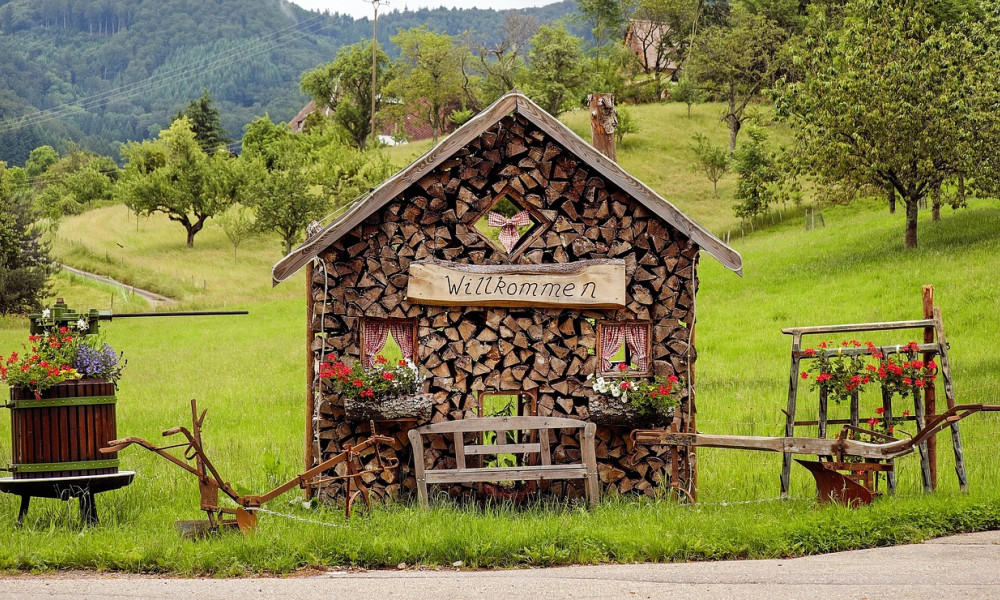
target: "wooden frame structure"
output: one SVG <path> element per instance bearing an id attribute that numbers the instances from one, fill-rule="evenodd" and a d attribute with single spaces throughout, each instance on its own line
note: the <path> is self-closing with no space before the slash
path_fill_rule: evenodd
<path id="1" fill-rule="evenodd" d="M 956 405 L 946 336 L 940 308 L 933 305 L 933 286 L 924 286 L 923 291 L 924 319 L 918 320 L 787 328 L 781 332 L 792 336 L 791 359 L 785 433 L 786 437 L 793 437 L 797 427 L 817 427 L 819 438 L 826 439 L 828 425 L 846 425 L 856 429 L 859 425 L 859 395 L 856 391 L 851 398 L 849 419 L 829 419 L 828 414 L 828 396 L 820 390 L 817 420 L 796 420 L 796 414 L 803 361 L 820 356 L 848 356 L 869 354 L 868 348 L 831 348 L 817 351 L 814 356 L 807 355 L 803 343 L 803 336 L 905 330 L 922 330 L 923 342 L 918 349 L 926 363 L 936 357 L 940 360 L 940 371 L 948 409 L 953 409 Z M 914 415 L 910 417 L 894 417 L 891 396 L 883 388 L 882 403 L 884 422 L 911 420 L 921 429 L 936 416 L 936 393 L 934 384 L 923 388 L 923 393 L 913 392 Z M 937 487 L 937 453 L 935 436 L 918 445 L 924 492 L 930 492 Z M 968 483 L 959 429 L 956 421 L 950 423 L 953 450 L 955 454 L 956 472 L 961 490 L 967 491 Z M 895 491 L 896 481 L 892 460 L 884 467 L 862 467 L 855 463 L 842 463 L 838 460 L 829 466 L 838 470 L 863 471 L 862 479 L 869 478 L 872 470 L 884 470 L 887 474 L 887 484 L 890 492 Z M 792 453 L 784 452 L 781 476 L 781 496 L 789 494 Z M 886 356 L 899 353 L 903 345 L 883 345 L 876 346 Z"/>
<path id="2" fill-rule="evenodd" d="M 585 496 L 590 507 L 596 507 L 600 497 L 600 489 L 597 478 L 597 462 L 594 445 L 596 425 L 573 419 L 545 417 L 491 417 L 437 423 L 410 430 L 408 434 L 415 456 L 417 491 L 420 504 L 425 507 L 429 506 L 428 484 L 469 483 L 509 480 L 542 481 L 554 479 L 585 479 Z M 424 462 L 424 436 L 451 435 L 455 451 L 455 467 L 426 469 Z M 556 430 L 578 430 L 581 457 L 579 463 L 553 464 L 550 432 Z M 538 464 L 527 464 L 533 461 L 526 460 L 523 465 L 511 467 L 467 467 L 466 456 L 496 455 L 504 453 L 539 454 Z M 474 439 L 481 440 L 485 431 L 496 431 L 496 440 L 505 440 L 507 431 L 531 431 L 530 438 L 538 440 L 525 443 L 466 444 L 465 434 L 477 434 Z"/>

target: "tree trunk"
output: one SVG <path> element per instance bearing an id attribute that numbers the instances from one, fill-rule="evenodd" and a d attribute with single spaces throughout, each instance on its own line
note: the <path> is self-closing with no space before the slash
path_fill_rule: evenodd
<path id="1" fill-rule="evenodd" d="M 896 192 L 894 187 L 891 184 L 887 186 L 887 194 L 889 209 L 890 214 L 894 214 L 896 209 Z"/>
<path id="2" fill-rule="evenodd" d="M 904 241 L 904 248 L 909 249 L 917 248 L 917 220 L 920 197 L 913 194 L 913 196 L 904 197 L 906 205 L 906 227 Z"/>
<path id="3" fill-rule="evenodd" d="M 194 237 L 197 232 L 194 227 L 190 225 L 185 225 L 186 230 L 187 234 L 186 245 L 189 247 L 193 247 Z"/>
<path id="4" fill-rule="evenodd" d="M 965 207 L 966 204 L 965 180 L 964 175 L 959 174 L 958 181 L 957 199 L 959 207 Z"/>
<path id="5" fill-rule="evenodd" d="M 283 239 L 284 247 L 284 252 L 285 256 L 289 255 L 291 251 L 292 247 L 292 236 Z"/>
<path id="6" fill-rule="evenodd" d="M 932 189 L 932 221 L 940 221 L 941 199 L 941 182 L 935 182 Z"/>
<path id="7" fill-rule="evenodd" d="M 730 135 L 729 150 L 731 155 L 735 151 L 737 136 L 741 127 L 741 123 L 739 119 L 732 115 L 728 115 L 726 120 L 730 130 Z"/>

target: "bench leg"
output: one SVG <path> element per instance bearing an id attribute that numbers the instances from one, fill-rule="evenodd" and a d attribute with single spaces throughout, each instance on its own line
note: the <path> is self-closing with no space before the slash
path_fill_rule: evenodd
<path id="1" fill-rule="evenodd" d="M 419 503 L 422 508 L 429 508 L 429 504 L 427 484 L 425 479 L 419 478 L 417 480 L 417 489 L 418 499 Z"/>
<path id="2" fill-rule="evenodd" d="M 598 506 L 600 498 L 600 488 L 596 472 L 588 474 L 586 484 L 587 489 L 586 493 L 589 505 L 591 509 L 595 508 Z"/>
<path id="3" fill-rule="evenodd" d="M 23 523 L 28 511 L 30 503 L 30 495 L 22 495 L 20 505 L 17 521 L 18 527 L 23 526 Z"/>

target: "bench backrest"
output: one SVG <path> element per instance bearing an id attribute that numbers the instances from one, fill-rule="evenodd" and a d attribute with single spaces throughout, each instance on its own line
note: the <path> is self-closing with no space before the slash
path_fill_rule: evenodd
<path id="1" fill-rule="evenodd" d="M 409 435 L 416 460 L 423 460 L 422 448 L 423 448 L 422 436 L 437 434 L 452 434 L 456 453 L 456 468 L 466 469 L 466 455 L 486 455 L 524 453 L 539 453 L 541 465 L 551 465 L 551 455 L 549 429 L 582 429 L 582 437 L 594 437 L 596 430 L 596 424 L 574 419 L 554 417 L 519 416 L 517 417 L 497 417 L 471 418 L 437 423 L 410 430 Z M 514 430 L 533 430 L 538 432 L 537 442 L 523 443 L 498 443 L 502 440 L 506 440 L 506 432 Z M 465 443 L 465 433 L 496 431 L 496 444 Z"/>

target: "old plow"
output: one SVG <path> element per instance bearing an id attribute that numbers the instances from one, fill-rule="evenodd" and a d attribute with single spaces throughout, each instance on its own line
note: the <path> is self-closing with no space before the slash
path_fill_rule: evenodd
<path id="1" fill-rule="evenodd" d="M 805 454 L 829 457 L 834 460 L 815 461 L 795 460 L 810 471 L 816 480 L 819 500 L 823 502 L 832 501 L 847 505 L 868 505 L 874 496 L 870 489 L 838 471 L 843 470 L 862 472 L 879 463 L 849 462 L 851 458 L 886 461 L 909 454 L 928 439 L 966 417 L 979 412 L 1000 412 L 1000 405 L 963 404 L 957 405 L 934 417 L 911 438 L 899 440 L 863 428 L 846 425 L 836 438 L 824 439 L 805 437 L 771 437 L 682 433 L 659 430 L 635 430 L 631 436 L 637 444 L 709 447 L 775 452 L 790 454 Z M 885 443 L 873 443 L 851 439 L 852 432 L 878 436 L 886 439 Z"/>
<path id="2" fill-rule="evenodd" d="M 197 535 L 236 527 L 245 534 L 253 530 L 257 523 L 257 514 L 264 504 L 293 489 L 321 485 L 340 480 L 344 482 L 345 498 L 345 514 L 349 516 L 353 503 L 360 498 L 368 506 L 369 492 L 361 476 L 398 468 L 398 459 L 383 459 L 380 445 L 391 444 L 392 438 L 376 435 L 373 422 L 372 435 L 356 444 L 345 447 L 343 451 L 260 496 L 239 494 L 221 475 L 206 453 L 202 439 L 202 429 L 207 411 L 198 412 L 196 401 L 191 400 L 192 428 L 175 427 L 162 432 L 165 437 L 181 435 L 186 441 L 161 447 L 139 437 L 130 437 L 109 442 L 109 446 L 101 451 L 107 453 L 118 452 L 135 443 L 163 457 L 196 477 L 199 485 L 201 510 L 207 513 L 208 521 L 182 521 L 177 524 L 182 533 Z M 220 492 L 229 497 L 236 507 L 225 507 L 220 505 Z M 374 466 L 365 466 L 361 457 L 370 453 L 374 455 Z M 343 464 L 343 474 L 323 476 L 324 473 Z M 182 448 L 180 457 L 168 451 Z"/>

